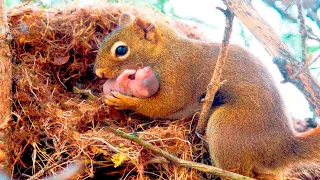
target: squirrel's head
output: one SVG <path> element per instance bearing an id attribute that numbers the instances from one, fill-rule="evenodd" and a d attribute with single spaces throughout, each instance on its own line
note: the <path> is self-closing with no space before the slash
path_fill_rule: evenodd
<path id="1" fill-rule="evenodd" d="M 105 38 L 98 52 L 95 64 L 95 72 L 97 76 L 107 78 L 114 78 L 121 74 L 124 69 L 138 69 L 138 67 L 152 66 L 154 59 L 154 57 L 159 56 L 161 48 L 162 43 L 162 37 L 160 32 L 156 25 L 149 20 L 143 19 L 139 17 L 135 17 L 129 13 L 125 12 L 121 16 L 119 20 L 119 26 L 111 33 Z"/>

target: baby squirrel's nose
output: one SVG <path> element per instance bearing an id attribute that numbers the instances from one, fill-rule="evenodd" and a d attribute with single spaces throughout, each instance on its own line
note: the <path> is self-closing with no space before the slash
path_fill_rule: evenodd
<path id="1" fill-rule="evenodd" d="M 99 69 L 95 69 L 95 74 L 100 78 L 104 78 L 104 72 L 103 74 L 104 70 L 103 68 L 97 68 Z"/>

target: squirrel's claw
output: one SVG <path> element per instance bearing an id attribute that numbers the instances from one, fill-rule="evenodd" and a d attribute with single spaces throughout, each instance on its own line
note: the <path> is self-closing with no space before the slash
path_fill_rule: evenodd
<path id="1" fill-rule="evenodd" d="M 135 100 L 136 98 L 124 95 L 118 92 L 111 92 L 112 96 L 110 95 L 106 96 L 105 103 L 110 106 L 112 106 L 116 109 L 119 110 L 123 110 L 127 109 L 134 110 L 133 108 L 135 107 Z"/>

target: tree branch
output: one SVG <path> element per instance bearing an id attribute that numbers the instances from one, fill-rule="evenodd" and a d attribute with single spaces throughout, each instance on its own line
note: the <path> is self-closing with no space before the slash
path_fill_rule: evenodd
<path id="1" fill-rule="evenodd" d="M 307 16 L 311 18 L 314 22 L 315 21 L 319 28 L 320 28 L 320 20 L 317 14 L 317 10 L 320 8 L 316 9 L 308 9 L 307 12 Z"/>
<path id="2" fill-rule="evenodd" d="M 287 8 L 284 10 L 276 5 L 275 2 L 277 1 L 273 0 L 263 0 L 266 4 L 270 6 L 274 9 L 285 19 L 292 22 L 293 23 L 298 23 L 298 21 L 295 17 L 290 14 L 286 13 L 288 7 L 289 8 L 294 0 L 290 1 L 290 4 L 288 4 Z M 317 15 L 318 14 L 314 13 L 314 10 L 310 7 L 310 3 L 306 4 L 305 2 L 307 1 L 303 1 L 303 6 L 305 5 L 309 5 L 308 8 L 306 7 L 304 8 L 308 10 L 307 11 L 307 16 L 314 20 L 318 25 L 320 27 L 318 23 L 318 19 L 313 15 Z M 307 35 L 309 38 L 310 39 L 320 42 L 320 40 L 313 31 L 313 29 L 307 25 L 306 24 L 306 29 Z"/>
<path id="3" fill-rule="evenodd" d="M 148 142 L 142 140 L 136 136 L 134 135 L 130 135 L 124 132 L 114 128 L 110 126 L 107 126 L 106 129 L 118 136 L 132 141 L 142 146 L 147 149 L 152 151 L 155 153 L 164 157 L 170 161 L 176 164 L 184 167 L 191 168 L 204 172 L 212 174 L 219 176 L 223 178 L 235 179 L 240 180 L 238 179 L 248 180 L 252 180 L 254 179 L 244 176 L 217 168 L 213 166 L 203 164 L 185 160 L 179 158 L 163 150 L 156 146 L 155 146 Z"/>
<path id="4" fill-rule="evenodd" d="M 4 0 L 0 0 L 0 171 L 4 171 L 5 173 L 9 174 L 10 171 L 9 166 L 10 159 L 8 155 L 9 150 L 7 145 L 9 140 L 8 135 L 8 122 L 11 118 L 11 103 L 10 98 L 11 100 L 12 79 L 11 56 L 10 48 L 9 44 L 10 40 L 9 36 L 9 29 L 8 25 L 6 8 Z"/>
<path id="5" fill-rule="evenodd" d="M 297 2 L 298 12 L 298 16 L 300 28 L 301 39 L 302 51 L 302 62 L 305 63 L 306 63 L 307 58 L 306 51 L 306 42 L 307 36 L 305 20 L 304 13 L 304 9 L 302 4 L 302 0 L 298 0 Z"/>
<path id="6" fill-rule="evenodd" d="M 302 72 L 294 78 L 289 78 L 296 72 L 300 70 L 305 67 L 305 64 L 298 61 L 268 23 L 262 18 L 252 6 L 248 0 L 223 0 L 227 6 L 239 19 L 252 33 L 262 44 L 270 55 L 274 57 L 274 62 L 278 67 L 284 79 L 284 82 L 289 82 L 296 86 L 304 95 L 314 111 L 318 115 L 320 115 L 320 85 L 318 81 L 313 77 L 308 69 Z"/>
<path id="7" fill-rule="evenodd" d="M 207 125 L 209 113 L 213 102 L 214 101 L 214 97 L 217 91 L 222 84 L 220 81 L 221 81 L 221 76 L 224 64 L 225 64 L 229 46 L 229 42 L 232 31 L 232 27 L 234 16 L 235 15 L 228 10 L 224 10 L 220 8 L 218 8 L 219 10 L 223 12 L 226 18 L 226 22 L 223 39 L 218 57 L 214 71 L 213 75 L 210 82 L 207 87 L 206 96 L 204 100 L 203 106 L 197 126 L 196 132 L 199 137 L 201 137 L 204 133 L 205 129 Z"/>

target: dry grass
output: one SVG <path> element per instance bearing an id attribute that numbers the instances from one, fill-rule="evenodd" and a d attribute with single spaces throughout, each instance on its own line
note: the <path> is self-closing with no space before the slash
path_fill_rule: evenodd
<path id="1" fill-rule="evenodd" d="M 183 159 L 196 161 L 199 157 L 193 152 L 197 152 L 203 147 L 194 142 L 194 122 L 190 120 L 162 121 L 141 117 L 129 112 L 118 112 L 107 107 L 100 98 L 90 99 L 88 96 L 72 92 L 74 87 L 81 89 L 91 89 L 96 96 L 100 97 L 100 91 L 103 80 L 96 78 L 92 71 L 92 67 L 99 44 L 107 34 L 111 32 L 117 25 L 118 18 L 123 11 L 130 11 L 137 15 L 144 15 L 135 8 L 127 5 L 107 4 L 99 3 L 99 5 L 83 7 L 76 5 L 69 5 L 62 9 L 44 9 L 32 6 L 23 6 L 12 8 L 9 12 L 10 25 L 14 38 L 12 45 L 14 51 L 13 64 L 13 115 L 14 119 L 11 123 L 11 150 L 12 177 L 21 179 L 46 177 L 54 175 L 74 162 L 81 160 L 85 167 L 76 178 L 82 179 L 95 177 L 110 176 L 127 179 L 197 179 L 201 176 L 196 171 L 184 168 L 177 167 L 156 156 L 151 152 L 127 140 L 117 137 L 103 128 L 107 125 L 112 125 L 130 133 L 136 133 L 139 137 L 152 143 Z M 176 20 L 175 25 L 191 38 L 202 38 L 202 34 L 195 32 L 196 26 L 191 26 Z M 116 162 L 119 166 L 114 168 Z"/>

